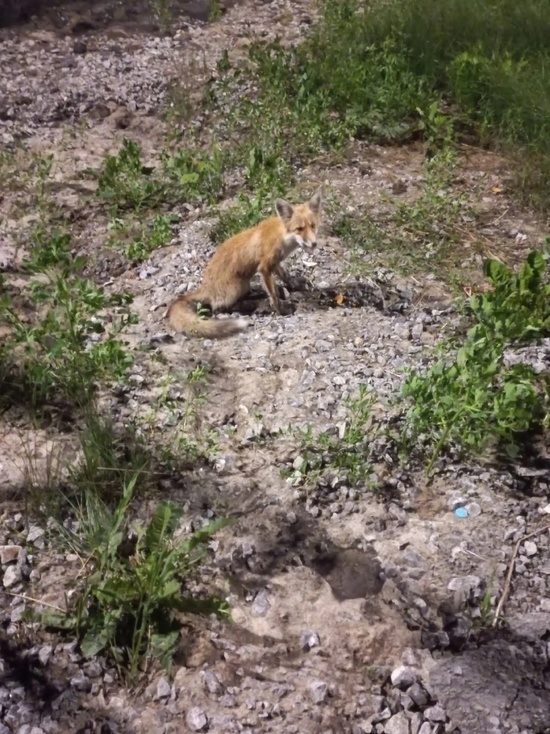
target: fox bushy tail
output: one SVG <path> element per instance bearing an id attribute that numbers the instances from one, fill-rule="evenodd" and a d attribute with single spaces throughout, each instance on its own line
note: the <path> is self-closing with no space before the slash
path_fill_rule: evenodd
<path id="1" fill-rule="evenodd" d="M 171 304 L 167 313 L 167 318 L 170 325 L 175 331 L 184 333 L 190 337 L 200 337 L 214 339 L 224 339 L 247 329 L 249 323 L 243 319 L 213 319 L 200 317 L 196 311 L 196 302 L 207 303 L 207 298 L 201 299 L 199 290 L 181 296 Z"/>

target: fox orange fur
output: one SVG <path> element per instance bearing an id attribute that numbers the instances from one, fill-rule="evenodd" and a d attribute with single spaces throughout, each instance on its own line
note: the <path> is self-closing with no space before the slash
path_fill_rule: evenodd
<path id="1" fill-rule="evenodd" d="M 312 252 L 317 245 L 317 234 L 321 212 L 321 192 L 316 192 L 307 203 L 294 206 L 281 199 L 276 199 L 275 206 L 278 215 L 262 221 L 256 226 L 235 235 L 221 244 L 207 266 L 201 285 L 195 290 L 187 293 L 172 302 L 166 314 L 172 328 L 189 336 L 198 336 L 210 338 L 223 338 L 228 337 L 247 328 L 248 322 L 243 319 L 206 320 L 196 313 L 196 304 L 208 306 L 213 312 L 231 308 L 249 292 L 251 278 L 259 272 L 273 308 L 277 313 L 283 314 L 284 310 L 278 294 L 274 275 L 291 289 L 293 280 L 282 266 L 282 261 L 299 247 Z"/>

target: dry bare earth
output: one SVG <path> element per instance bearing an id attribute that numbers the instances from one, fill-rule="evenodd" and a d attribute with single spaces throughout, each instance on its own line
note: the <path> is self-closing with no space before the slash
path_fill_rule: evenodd
<path id="1" fill-rule="evenodd" d="M 30 679 L 23 665 L 16 668 L 8 642 L 3 645 L 4 681 L 0 687 L 0 732 L 179 731 L 428 734 L 438 732 L 549 732 L 548 637 L 550 626 L 550 542 L 544 533 L 521 547 L 507 612 L 510 630 L 469 639 L 471 616 L 479 616 L 484 589 L 499 595 L 515 541 L 548 521 L 550 497 L 548 475 L 447 462 L 430 486 L 419 472 L 377 452 L 381 493 L 350 489 L 337 480 L 305 488 L 282 478 L 280 470 L 299 463 L 298 441 L 278 429 L 310 423 L 316 431 L 345 421 L 344 399 L 366 383 L 377 392 L 380 413 L 400 383 L 402 369 L 418 361 L 456 316 L 449 310 L 444 283 L 423 275 L 407 280 L 385 271 L 383 289 L 348 268 L 349 255 L 327 229 L 318 255 L 298 258 L 294 267 L 312 280 L 312 292 L 296 297 L 297 313 L 284 319 L 266 311 L 251 315 L 248 333 L 221 344 L 179 338 L 164 342 L 163 312 L 172 295 L 197 283 L 211 250 L 205 213 L 180 207 L 185 219 L 175 229 L 173 242 L 135 269 L 106 254 L 107 221 L 91 202 L 93 186 L 78 174 L 118 149 L 124 136 L 139 140 L 149 161 L 159 155 L 167 129 L 162 114 L 167 86 L 191 73 L 200 84 L 203 63 L 210 69 L 226 48 L 232 59 L 245 52 L 252 39 L 283 33 L 290 43 L 308 28 L 314 13 L 307 2 L 238 3 L 213 25 L 179 18 L 169 36 L 159 36 L 142 16 L 109 20 L 108 5 L 100 7 L 97 18 L 69 8 L 3 33 L 0 54 L 1 81 L 0 142 L 15 154 L 18 169 L 0 197 L 0 261 L 10 279 L 18 280 L 17 265 L 25 247 L 25 229 L 34 217 L 21 176 L 33 153 L 55 153 L 52 194 L 97 279 L 108 288 L 133 291 L 140 320 L 129 337 L 134 345 L 151 342 L 167 361 L 166 367 L 141 354 L 125 400 L 106 394 L 104 403 L 121 424 L 157 405 L 163 372 L 183 376 L 198 364 L 208 366 L 207 402 L 200 406 L 194 430 L 215 429 L 219 450 L 211 464 L 166 484 L 166 495 L 188 505 L 191 517 L 201 517 L 213 506 L 237 518 L 215 543 L 206 580 L 229 597 L 234 624 L 189 622 L 189 637 L 172 681 L 156 673 L 142 692 L 123 688 L 101 662 L 84 663 L 74 649 L 39 636 L 34 640 L 44 681 Z M 7 414 L 2 418 L 0 459 L 3 519 L 0 546 L 12 541 L 23 547 L 16 561 L 23 577 L 1 592 L 6 639 L 26 639 L 21 594 L 59 605 L 80 568 L 27 532 L 19 514 L 30 445 L 35 473 L 44 471 L 53 450 L 68 438 L 36 430 Z M 348 162 L 330 167 L 318 162 L 299 175 L 304 194 L 322 183 L 345 206 L 378 210 L 382 190 L 394 196 L 414 196 L 422 173 L 420 148 L 386 149 L 361 144 L 351 152 Z M 458 185 L 484 213 L 481 249 L 513 261 L 540 240 L 541 228 L 532 217 L 517 210 L 506 194 L 507 166 L 497 157 L 474 150 L 464 154 Z M 460 259 L 477 267 L 480 256 L 465 236 Z M 467 501 L 471 516 L 459 520 L 451 510 L 461 498 Z M 6 556 L 3 574 L 16 566 Z M 334 293 L 348 296 L 337 308 Z M 389 671 L 407 665 L 388 680 Z"/>

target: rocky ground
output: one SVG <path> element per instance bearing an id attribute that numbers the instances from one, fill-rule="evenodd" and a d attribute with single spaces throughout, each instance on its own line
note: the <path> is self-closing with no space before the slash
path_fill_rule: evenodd
<path id="1" fill-rule="evenodd" d="M 217 506 L 236 520 L 216 537 L 206 571 L 231 604 L 233 623 L 193 619 L 172 677 L 154 670 L 138 690 L 124 686 L 104 659 L 85 662 L 75 646 L 29 625 L 24 614 L 38 602 L 60 607 L 80 568 L 78 557 L 69 557 L 50 546 L 45 528 L 25 521 L 24 491 L 30 454 L 34 473 L 46 472 L 55 445 L 72 440 L 3 416 L 0 426 L 0 563 L 3 582 L 0 645 L 0 734 L 49 734 L 71 732 L 266 732 L 312 734 L 550 733 L 550 533 L 550 477 L 548 465 L 465 464 L 446 457 L 429 483 L 420 469 L 400 462 L 380 435 L 372 447 L 379 491 L 350 487 L 337 475 L 308 483 L 300 473 L 302 446 L 287 426 L 339 427 L 346 418 L 345 400 L 366 384 L 376 392 L 375 414 L 387 411 L 406 367 L 422 362 L 442 333 L 458 323 L 444 284 L 431 274 L 405 279 L 384 268 L 371 279 L 354 271 L 341 241 L 330 234 L 329 221 L 316 255 L 297 256 L 291 267 L 309 278 L 309 290 L 291 295 L 297 311 L 288 317 L 274 316 L 264 305 L 251 314 L 248 332 L 220 344 L 170 335 L 162 316 L 172 296 L 196 284 L 213 247 L 207 237 L 212 222 L 198 209 L 174 225 L 172 243 L 135 268 L 93 254 L 106 238 L 108 221 L 88 200 L 94 184 L 80 174 L 117 150 L 124 135 L 139 140 L 147 156 L 158 154 L 167 131 L 167 91 L 176 80 L 204 78 L 225 49 L 236 58 L 256 35 L 298 40 L 315 18 L 308 2 L 253 1 L 234 4 L 215 23 L 205 23 L 206 9 L 185 2 L 168 35 L 160 33 L 156 19 L 124 4 L 99 3 L 90 14 L 83 5 L 61 5 L 24 24 L 0 31 L 0 142 L 22 164 L 35 152 L 54 154 L 52 195 L 72 227 L 79 249 L 87 254 L 96 278 L 110 290 L 131 290 L 140 319 L 129 334 L 130 343 L 149 347 L 139 358 L 125 394 L 104 395 L 104 404 L 120 424 L 156 405 L 162 373 L 182 375 L 199 365 L 206 366 L 206 401 L 198 407 L 197 430 L 206 425 L 218 433 L 216 460 L 166 484 L 166 494 L 185 505 L 194 518 Z M 318 162 L 300 174 L 304 196 L 321 184 L 343 207 L 376 209 L 381 191 L 409 197 L 421 181 L 421 148 L 388 149 L 365 145 L 355 147 L 347 161 L 327 168 Z M 519 210 L 506 194 L 507 164 L 496 156 L 471 149 L 462 156 L 462 185 L 483 212 L 482 234 L 486 250 L 512 261 L 539 242 L 543 231 L 532 216 Z M 14 279 L 24 243 L 17 233 L 38 215 L 24 209 L 26 187 L 12 170 L 0 197 L 0 267 Z M 502 595 L 511 563 L 514 568 L 503 628 L 491 629 L 486 615 Z M 463 262 L 478 265 L 481 257 L 464 241 Z M 550 344 L 536 348 L 533 359 L 548 362 Z M 456 507 L 467 507 L 465 519 L 454 515 Z"/>

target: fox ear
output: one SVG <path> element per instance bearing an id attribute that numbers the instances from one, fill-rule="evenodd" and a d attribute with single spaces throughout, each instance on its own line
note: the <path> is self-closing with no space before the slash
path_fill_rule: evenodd
<path id="1" fill-rule="evenodd" d="M 320 210 L 322 201 L 322 195 L 321 190 L 314 193 L 309 202 L 309 206 L 312 211 L 317 214 Z"/>
<path id="2" fill-rule="evenodd" d="M 293 207 L 286 201 L 278 198 L 275 202 L 276 209 L 279 216 L 283 221 L 287 221 L 291 219 L 293 214 Z"/>

